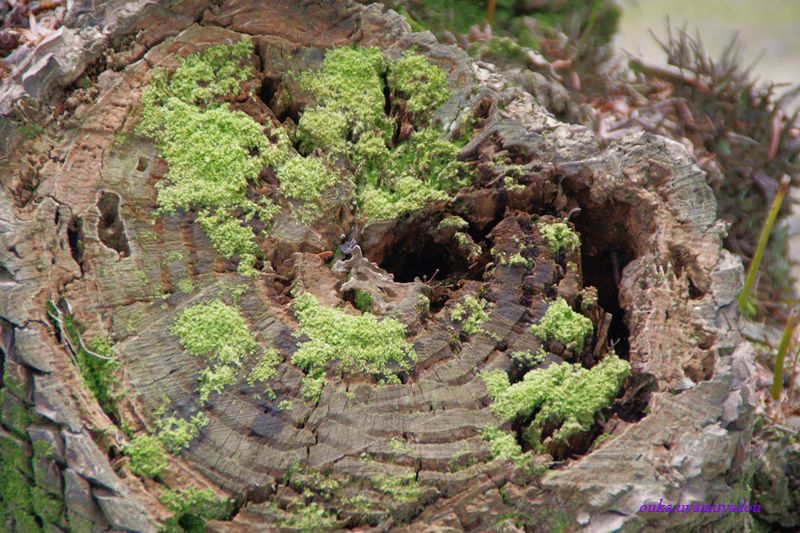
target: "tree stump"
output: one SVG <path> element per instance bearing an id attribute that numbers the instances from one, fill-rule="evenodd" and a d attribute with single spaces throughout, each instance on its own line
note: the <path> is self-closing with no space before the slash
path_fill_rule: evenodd
<path id="1" fill-rule="evenodd" d="M 25 532 L 25 521 L 67 529 L 154 531 L 174 513 L 160 498 L 167 487 L 202 487 L 233 502 L 224 517 L 208 522 L 213 532 L 373 527 L 383 530 L 592 530 L 734 527 L 735 515 L 643 513 L 642 504 L 737 503 L 748 475 L 754 404 L 751 347 L 739 336 L 736 303 L 743 265 L 720 245 L 726 226 L 716 219 L 716 202 L 695 162 L 680 144 L 649 134 L 632 135 L 602 149 L 589 129 L 559 122 L 529 94 L 508 84 L 488 63 L 474 63 L 458 48 L 441 45 L 428 33 L 412 33 L 404 18 L 373 3 L 228 0 L 215 2 L 132 3 L 129 11 L 94 13 L 96 21 L 77 20 L 53 49 L 32 50 L 29 69 L 3 82 L 3 128 L 7 153 L 0 192 L 0 353 L 3 357 L 1 451 L 15 478 L 27 482 L 33 503 L 4 501 L 7 527 Z M 158 188 L 171 171 L 152 139 L 134 133 L 142 95 L 158 66 L 174 72 L 180 57 L 247 37 L 253 42 L 251 89 L 231 104 L 260 123 L 296 124 L 306 108 L 292 74 L 320 66 L 326 49 L 345 46 L 376 47 L 392 61 L 411 49 L 445 71 L 451 96 L 436 110 L 432 121 L 451 139 L 462 134 L 464 116 L 474 117 L 474 130 L 457 155 L 476 178 L 448 199 L 391 220 L 365 223 L 349 201 L 337 203 L 335 220 L 302 225 L 284 204 L 267 235 L 257 240 L 260 272 L 253 278 L 236 273 L 236 263 L 222 256 L 188 210 L 156 217 Z M 561 445 L 548 441 L 536 460 L 543 472 L 522 472 L 512 459 L 495 459 L 480 429 L 499 425 L 522 440 L 521 428 L 502 423 L 493 411 L 481 371 L 513 369 L 512 353 L 543 348 L 548 358 L 541 367 L 567 360 L 593 366 L 610 343 L 633 370 L 618 396 L 592 427 Z M 318 401 L 302 400 L 303 370 L 290 361 L 302 343 L 289 289 L 300 286 L 327 307 L 340 305 L 355 317 L 354 291 L 380 288 L 371 310 L 402 322 L 418 359 L 390 385 L 331 366 Z M 195 388 L 204 360 L 188 354 L 170 327 L 185 309 L 216 298 L 236 303 L 260 350 L 275 348 L 282 360 L 269 384 L 276 397 L 242 379 L 202 402 Z M 159 482 L 132 474 L 124 450 L 135 434 L 155 433 L 165 413 L 183 420 L 204 412 L 209 422 L 169 462 Z M 66 319 L 85 328 L 80 338 L 112 338 L 122 397 L 115 413 L 105 413 L 70 354 Z M 581 353 L 530 333 L 557 297 L 576 307 L 590 295 L 593 286 L 598 308 L 583 311 L 593 322 L 592 339 Z M 26 91 L 30 103 L 62 102 L 61 113 L 34 139 L 25 139 L 7 104 Z M 566 219 L 582 238 L 579 249 L 553 252 L 542 236 L 540 224 Z M 488 316 L 474 333 L 465 332 L 456 307 L 482 294 Z M 326 264 L 326 257 L 351 237 L 358 243 L 340 263 Z M 439 224 L 449 215 L 467 222 L 461 238 Z M 73 84 L 88 66 L 89 87 Z M 36 505 L 43 500 L 56 510 L 48 514 Z"/>

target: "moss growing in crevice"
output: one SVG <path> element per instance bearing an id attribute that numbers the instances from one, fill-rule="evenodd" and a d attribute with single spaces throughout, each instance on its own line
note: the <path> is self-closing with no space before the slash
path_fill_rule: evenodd
<path id="1" fill-rule="evenodd" d="M 168 466 L 166 453 L 157 437 L 144 434 L 138 435 L 131 439 L 130 443 L 123 447 L 123 452 L 129 459 L 129 467 L 133 473 L 141 477 L 158 478 Z"/>
<path id="2" fill-rule="evenodd" d="M 211 489 L 201 489 L 192 486 L 181 490 L 168 489 L 161 494 L 158 500 L 173 514 L 164 525 L 164 532 L 169 533 L 201 533 L 205 530 L 206 520 L 224 520 L 230 515 L 232 508 L 232 501 L 228 498 L 219 498 Z"/>
<path id="3" fill-rule="evenodd" d="M 539 323 L 531 326 L 530 331 L 540 339 L 544 341 L 551 340 L 556 340 L 562 343 L 565 347 L 578 353 L 583 352 L 586 337 L 593 332 L 593 325 L 590 319 L 573 311 L 571 307 L 563 298 L 559 298 L 549 306 L 544 316 Z"/>
<path id="4" fill-rule="evenodd" d="M 529 444 L 536 447 L 546 423 L 560 428 L 553 434 L 554 440 L 563 442 L 576 433 L 588 430 L 594 422 L 596 413 L 610 406 L 630 372 L 630 364 L 612 353 L 608 355 L 595 367 L 588 369 L 566 363 L 551 365 L 545 369 L 536 369 L 525 374 L 523 381 L 511 385 L 506 373 L 500 370 L 481 374 L 492 402 L 490 409 L 503 422 L 518 420 L 526 421 L 535 413 L 526 434 Z"/>
<path id="5" fill-rule="evenodd" d="M 429 202 L 449 200 L 449 193 L 468 183 L 465 166 L 455 160 L 459 148 L 429 126 L 433 112 L 450 96 L 444 72 L 421 55 L 408 52 L 395 62 L 387 61 L 377 48 L 345 48 L 328 50 L 320 70 L 297 74 L 300 85 L 316 99 L 316 104 L 306 109 L 299 122 L 298 135 L 301 146 L 308 150 L 316 146 L 332 155 L 346 157 L 353 173 L 361 213 L 368 220 L 386 220 L 421 210 Z M 416 129 L 405 142 L 395 144 L 396 119 L 406 116 Z M 385 88 L 392 94 L 393 111 L 386 113 Z"/>

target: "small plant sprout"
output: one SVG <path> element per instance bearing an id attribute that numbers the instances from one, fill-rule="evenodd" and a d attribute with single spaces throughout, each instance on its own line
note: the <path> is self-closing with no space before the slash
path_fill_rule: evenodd
<path id="1" fill-rule="evenodd" d="M 740 310 L 745 317 L 752 318 L 756 315 L 757 310 L 751 298 L 750 294 L 756 278 L 774 224 L 788 189 L 790 183 L 790 179 L 788 175 L 784 175 L 779 184 L 770 209 L 768 213 L 757 244 L 755 252 L 750 263 L 743 288 L 738 297 L 738 302 Z"/>
<path id="2" fill-rule="evenodd" d="M 798 313 L 798 309 L 795 308 L 791 313 L 785 327 L 779 346 L 775 365 L 773 382 L 771 392 L 772 397 L 775 401 L 779 399 L 783 378 L 783 370 L 785 357 L 791 343 L 794 332 L 800 320 Z"/>

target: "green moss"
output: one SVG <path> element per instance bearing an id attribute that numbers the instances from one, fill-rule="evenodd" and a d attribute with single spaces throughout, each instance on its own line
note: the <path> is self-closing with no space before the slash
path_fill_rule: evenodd
<path id="1" fill-rule="evenodd" d="M 217 299 L 195 305 L 180 313 L 169 332 L 178 336 L 182 345 L 190 354 L 208 359 L 213 358 L 222 364 L 238 364 L 256 349 L 256 343 L 243 317 L 236 308 Z"/>
<path id="2" fill-rule="evenodd" d="M 427 118 L 430 113 L 446 101 L 451 95 L 444 72 L 433 64 L 425 57 L 414 53 L 406 53 L 391 69 L 389 76 L 389 82 L 398 96 L 406 101 L 407 108 L 412 114 Z"/>
<path id="3" fill-rule="evenodd" d="M 422 494 L 422 488 L 414 473 L 397 475 L 387 475 L 375 477 L 371 480 L 374 487 L 379 491 L 390 496 L 394 502 L 405 503 L 415 502 L 419 500 Z"/>
<path id="4" fill-rule="evenodd" d="M 179 65 L 171 78 L 163 71 L 157 72 L 155 78 L 142 96 L 146 112 L 157 113 L 159 107 L 163 106 L 169 98 L 176 98 L 188 104 L 199 106 L 209 106 L 240 92 L 240 83 L 254 76 L 255 72 L 250 58 L 252 54 L 253 44 L 249 39 L 243 39 L 232 45 L 214 45 L 200 52 L 179 60 Z M 156 120 L 151 126 L 157 127 L 164 121 Z M 150 125 L 144 120 L 143 127 Z"/>
<path id="5" fill-rule="evenodd" d="M 83 350 L 78 350 L 77 359 L 84 382 L 98 402 L 102 409 L 114 419 L 119 420 L 119 401 L 125 395 L 121 389 L 121 383 L 116 374 L 119 364 L 116 360 L 107 361 L 90 355 Z M 87 343 L 89 349 L 96 353 L 105 357 L 114 357 L 111 340 L 101 338 L 91 338 Z"/>
<path id="6" fill-rule="evenodd" d="M 486 384 L 489 397 L 493 400 L 490 409 L 503 422 L 528 417 L 536 411 L 535 417 L 531 425 L 534 436 L 545 423 L 555 423 L 561 426 L 554 436 L 558 439 L 565 440 L 575 433 L 588 430 L 593 423 L 596 413 L 608 407 L 617 394 L 625 379 L 630 373 L 630 364 L 610 353 L 601 362 L 591 369 L 565 363 L 531 371 L 526 374 L 523 381 L 511 385 L 506 374 L 500 370 L 481 374 Z"/>
<path id="7" fill-rule="evenodd" d="M 287 197 L 302 203 L 294 208 L 294 212 L 303 223 L 310 224 L 320 216 L 319 203 L 325 190 L 330 188 L 339 182 L 340 178 L 320 160 L 312 157 L 305 158 L 295 157 L 288 160 L 279 170 L 278 174 L 281 190 Z"/>
<path id="8" fill-rule="evenodd" d="M 255 236 L 250 228 L 242 225 L 240 221 L 225 210 L 217 210 L 212 213 L 202 210 L 196 219 L 203 230 L 209 237 L 214 248 L 226 259 L 231 259 L 238 255 L 239 261 L 237 269 L 242 275 L 251 276 L 258 274 L 254 268 L 256 260 L 256 253 Z"/>
<path id="9" fill-rule="evenodd" d="M 296 531 L 307 532 L 313 532 L 327 530 L 335 528 L 337 522 L 335 516 L 324 508 L 313 502 L 308 504 L 301 501 L 293 501 L 287 509 L 287 515 L 283 516 L 280 522 L 281 527 Z"/>
<path id="10" fill-rule="evenodd" d="M 177 285 L 180 291 L 185 294 L 189 294 L 193 292 L 195 287 L 193 282 L 191 278 L 187 277 L 180 280 Z"/>
<path id="11" fill-rule="evenodd" d="M 576 250 L 580 245 L 580 239 L 567 223 L 563 222 L 555 222 L 547 224 L 540 224 L 538 227 L 540 234 L 547 245 L 555 254 L 564 251 L 570 253 Z"/>
<path id="12" fill-rule="evenodd" d="M 462 218 L 457 216 L 448 216 L 441 220 L 437 227 L 438 230 L 454 229 L 458 231 L 464 230 L 468 228 L 469 226 L 468 222 Z"/>
<path id="13" fill-rule="evenodd" d="M 249 329 L 245 320 L 236 308 L 218 299 L 198 304 L 179 314 L 169 332 L 179 337 L 182 345 L 189 354 L 203 358 L 209 363 L 209 367 L 202 371 L 198 388 L 201 402 L 205 402 L 211 393 L 220 393 L 228 386 L 236 382 L 238 369 L 246 358 L 252 355 L 257 346 L 255 339 Z"/>
<path id="14" fill-rule="evenodd" d="M 253 276 L 256 252 L 251 229 L 240 225 L 236 218 L 247 213 L 264 212 L 262 207 L 254 205 L 245 196 L 249 182 L 257 178 L 264 167 L 286 157 L 289 145 L 284 133 L 275 144 L 269 143 L 260 125 L 241 111 L 232 111 L 222 102 L 223 98 L 238 94 L 241 82 L 253 76 L 255 70 L 248 64 L 253 44 L 246 39 L 229 46 L 214 46 L 182 60 L 174 73 L 158 72 L 142 96 L 142 113 L 135 131 L 154 138 L 159 151 L 170 166 L 166 181 L 159 184 L 158 196 L 159 214 L 171 214 L 177 209 L 200 209 L 199 222 L 215 246 L 228 260 L 237 254 L 240 258 L 240 273 Z"/>
<path id="15" fill-rule="evenodd" d="M 165 414 L 166 406 L 162 406 L 155 414 L 154 427 L 157 438 L 170 453 L 178 454 L 189 447 L 189 442 L 200 435 L 200 430 L 209 424 L 209 419 L 207 415 L 201 412 L 196 414 L 191 418 L 187 420 L 178 418 L 172 415 L 166 416 Z"/>
<path id="16" fill-rule="evenodd" d="M 408 52 L 394 64 L 389 64 L 377 48 L 338 48 L 328 51 L 320 69 L 298 75 L 301 86 L 317 99 L 316 105 L 308 107 L 300 120 L 298 136 L 303 150 L 321 148 L 329 154 L 347 156 L 353 170 L 361 213 L 369 220 L 387 220 L 420 210 L 429 202 L 449 199 L 449 192 L 463 184 L 464 166 L 456 161 L 457 146 L 442 138 L 441 132 L 425 127 L 432 111 L 449 96 L 444 73 L 421 56 Z M 395 119 L 385 114 L 384 86 L 383 75 L 388 71 L 389 88 L 414 116 L 418 129 L 408 141 L 396 147 L 390 146 Z"/>
<path id="17" fill-rule="evenodd" d="M 291 361 L 310 374 L 323 370 L 330 361 L 338 360 L 343 371 L 349 373 L 372 375 L 384 381 L 397 379 L 396 371 L 409 370 L 416 361 L 416 355 L 411 345 L 405 341 L 405 326 L 394 319 L 386 318 L 380 320 L 368 312 L 355 317 L 338 309 L 322 306 L 311 293 L 304 293 L 295 298 L 293 307 L 299 322 L 299 330 L 294 334 L 302 339 Z"/>
<path id="18" fill-rule="evenodd" d="M 400 454 L 404 454 L 409 453 L 410 449 L 409 444 L 404 440 L 393 436 L 389 443 L 389 448 L 393 453 Z"/>
<path id="19" fill-rule="evenodd" d="M 60 524 L 64 521 L 63 505 L 61 499 L 50 494 L 38 487 L 31 488 L 31 499 L 34 512 L 45 524 Z"/>
<path id="20" fill-rule="evenodd" d="M 130 458 L 129 467 L 133 473 L 142 477 L 149 477 L 156 478 L 166 469 L 168 465 L 166 456 L 158 438 L 147 435 L 138 435 L 132 439 L 128 445 L 123 448 L 123 452 Z"/>
<path id="21" fill-rule="evenodd" d="M 232 505 L 229 498 L 218 498 L 211 489 L 199 489 L 192 486 L 181 490 L 168 489 L 162 493 L 158 500 L 173 514 L 165 524 L 165 530 L 169 533 L 177 532 L 198 533 L 205 531 L 206 520 L 225 520 L 230 514 Z"/>
<path id="22" fill-rule="evenodd" d="M 367 313 L 372 312 L 374 302 L 372 296 L 369 292 L 360 289 L 356 289 L 354 297 L 354 305 L 357 309 L 363 313 Z"/>
<path id="23" fill-rule="evenodd" d="M 268 396 L 274 397 L 273 390 L 265 384 L 278 373 L 278 367 L 282 361 L 281 357 L 275 349 L 271 348 L 266 350 L 255 366 L 252 368 L 247 377 L 247 382 L 249 386 L 254 387 L 257 382 L 265 386 Z"/>
<path id="24" fill-rule="evenodd" d="M 394 219 L 400 216 L 422 210 L 427 204 L 437 201 L 446 202 L 449 197 L 446 192 L 434 189 L 412 177 L 402 177 L 396 181 L 390 189 L 386 189 L 369 186 L 364 191 L 361 197 L 361 213 L 369 220 L 377 221 Z"/>
<path id="25" fill-rule="evenodd" d="M 345 153 L 347 146 L 346 139 L 349 129 L 347 116 L 341 111 L 325 107 L 314 107 L 306 110 L 300 118 L 298 126 L 298 138 L 301 150 L 308 154 L 316 147 L 330 153 L 337 154 Z"/>
<path id="26" fill-rule="evenodd" d="M 12 433 L 23 439 L 27 440 L 27 428 L 30 423 L 30 415 L 29 411 L 22 401 L 12 394 L 5 388 L 0 391 L 0 422 Z"/>
<path id="27" fill-rule="evenodd" d="M 302 73 L 298 77 L 301 86 L 315 97 L 321 106 L 345 116 L 347 128 L 357 135 L 377 129 L 386 132 L 390 131 L 390 125 L 384 113 L 383 76 L 388 64 L 378 48 L 367 48 L 343 47 L 331 49 L 326 52 L 322 67 L 319 71 Z"/>
<path id="28" fill-rule="evenodd" d="M 319 401 L 326 383 L 326 376 L 324 370 L 320 369 L 316 369 L 304 376 L 301 381 L 301 397 L 306 401 L 310 403 L 315 403 Z"/>
<path id="29" fill-rule="evenodd" d="M 523 455 L 521 446 L 517 442 L 515 436 L 511 433 L 492 427 L 486 427 L 481 430 L 481 437 L 489 443 L 490 452 L 493 459 L 512 459 L 517 460 Z"/>
<path id="30" fill-rule="evenodd" d="M 569 349 L 579 353 L 583 352 L 586 336 L 592 333 L 593 325 L 590 319 L 573 311 L 571 307 L 562 297 L 549 306 L 544 316 L 539 323 L 530 327 L 530 331 L 544 341 L 554 339 L 562 343 Z"/>
<path id="31" fill-rule="evenodd" d="M 472 335 L 476 333 L 485 331 L 480 326 L 489 318 L 486 309 L 489 303 L 485 300 L 476 298 L 471 295 L 467 295 L 464 299 L 463 303 L 460 302 L 454 306 L 450 313 L 451 320 L 460 322 L 462 331 L 468 335 Z"/>
<path id="32" fill-rule="evenodd" d="M 511 360 L 521 365 L 521 366 L 530 368 L 539 364 L 545 360 L 547 353 L 541 346 L 536 352 L 529 351 L 531 350 L 514 352 L 510 356 Z"/>

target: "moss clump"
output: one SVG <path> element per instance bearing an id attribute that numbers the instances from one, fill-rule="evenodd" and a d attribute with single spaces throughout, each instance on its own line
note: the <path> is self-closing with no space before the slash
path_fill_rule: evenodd
<path id="1" fill-rule="evenodd" d="M 376 477 L 371 480 L 375 488 L 379 491 L 390 496 L 395 501 L 399 503 L 406 503 L 415 502 L 419 500 L 422 494 L 422 487 L 416 479 L 415 473 L 410 473 L 399 475 L 388 475 Z"/>
<path id="2" fill-rule="evenodd" d="M 427 117 L 450 97 L 450 93 L 444 72 L 423 56 L 413 53 L 406 53 L 393 67 L 389 77 L 389 81 L 397 95 L 406 101 L 408 111 L 415 115 Z"/>
<path id="3" fill-rule="evenodd" d="M 179 66 L 170 79 L 163 71 L 158 72 L 150 87 L 143 95 L 142 100 L 154 112 L 170 98 L 176 98 L 186 103 L 199 106 L 206 106 L 216 104 L 221 100 L 240 93 L 240 83 L 254 76 L 255 70 L 249 60 L 252 53 L 252 42 L 248 39 L 243 39 L 232 45 L 214 45 L 200 52 L 179 60 Z"/>
<path id="4" fill-rule="evenodd" d="M 211 489 L 199 489 L 193 486 L 188 488 L 179 490 L 169 489 L 163 492 L 159 498 L 160 502 L 173 514 L 164 525 L 167 533 L 185 532 L 190 533 L 202 533 L 205 529 L 206 520 L 224 520 L 230 515 L 231 507 L 231 501 L 227 498 L 218 498 Z"/>
<path id="5" fill-rule="evenodd" d="M 301 501 L 294 501 L 286 509 L 287 514 L 281 517 L 280 524 L 283 528 L 305 532 L 312 532 L 332 529 L 336 527 L 337 521 L 335 515 L 321 506 L 314 502 L 307 504 Z"/>
<path id="6" fill-rule="evenodd" d="M 270 144 L 260 125 L 243 112 L 230 110 L 223 100 L 239 93 L 241 82 L 253 76 L 255 71 L 249 61 L 253 44 L 246 39 L 229 46 L 214 46 L 180 61 L 178 68 L 172 75 L 159 70 L 142 96 L 142 112 L 136 131 L 155 139 L 157 147 L 170 166 L 166 181 L 158 184 L 158 214 L 171 214 L 177 209 L 199 209 L 198 220 L 217 250 L 227 259 L 240 256 L 239 270 L 242 274 L 253 275 L 256 251 L 251 228 L 241 226 L 238 218 L 250 219 L 255 215 L 268 224 L 275 212 L 275 206 L 266 199 L 260 205 L 246 198 L 248 183 L 257 178 L 264 167 L 284 157 L 289 142 Z"/>
<path id="7" fill-rule="evenodd" d="M 514 435 L 510 433 L 494 427 L 486 427 L 481 430 L 481 437 L 489 443 L 491 455 L 493 459 L 512 459 L 517 460 L 523 455 L 521 446 L 518 444 Z"/>
<path id="8" fill-rule="evenodd" d="M 323 192 L 336 184 L 340 180 L 320 159 L 295 157 L 288 160 L 280 169 L 278 174 L 281 190 L 288 198 L 302 202 L 294 211 L 298 219 L 307 224 L 311 223 L 320 215 L 318 204 L 322 198 Z"/>
<path id="9" fill-rule="evenodd" d="M 445 73 L 418 54 L 407 53 L 394 64 L 388 62 L 377 48 L 338 48 L 327 52 L 321 68 L 315 72 L 305 72 L 298 76 L 301 86 L 316 98 L 317 104 L 307 108 L 299 122 L 298 137 L 302 149 L 323 148 L 329 155 L 346 157 L 353 172 L 361 213 L 369 220 L 387 220 L 422 209 L 428 202 L 448 200 L 450 191 L 464 184 L 464 166 L 455 160 L 459 147 L 443 138 L 440 132 L 427 127 L 432 111 L 449 97 Z M 397 104 L 402 104 L 413 117 L 417 130 L 408 141 L 397 146 L 391 145 L 395 119 L 385 112 L 384 74 Z"/>
<path id="10" fill-rule="evenodd" d="M 457 216 L 448 216 L 441 220 L 436 229 L 442 230 L 453 229 L 457 231 L 462 231 L 468 228 L 469 226 L 468 222 L 462 218 Z"/>
<path id="11" fill-rule="evenodd" d="M 398 372 L 409 369 L 416 360 L 416 354 L 411 346 L 405 339 L 405 326 L 394 319 L 386 318 L 379 320 L 369 312 L 355 317 L 338 309 L 323 306 L 310 293 L 304 293 L 295 298 L 293 307 L 299 322 L 299 328 L 295 335 L 303 338 L 291 360 L 317 381 L 324 380 L 324 369 L 328 363 L 335 360 L 339 361 L 344 372 L 376 376 L 381 382 L 399 382 Z"/>
<path id="12" fill-rule="evenodd" d="M 553 436 L 558 440 L 565 440 L 575 433 L 588 430 L 594 422 L 596 413 L 608 407 L 617 394 L 625 379 L 630 373 L 630 364 L 610 353 L 597 365 L 591 369 L 565 363 L 531 371 L 525 374 L 523 381 L 511 385 L 504 371 L 485 372 L 481 374 L 492 402 L 490 409 L 503 422 L 528 417 L 536 412 L 529 433 L 533 438 L 546 423 L 558 424 L 560 428 Z"/>
<path id="13" fill-rule="evenodd" d="M 80 370 L 85 383 L 104 411 L 115 419 L 119 419 L 119 401 L 125 395 L 121 390 L 120 381 L 115 372 L 119 367 L 119 362 L 112 360 L 105 360 L 89 355 L 84 350 L 80 349 L 77 355 Z M 112 343 L 109 339 L 97 338 L 88 339 L 87 344 L 90 350 L 105 357 L 114 357 Z"/>
<path id="14" fill-rule="evenodd" d="M 159 477 L 168 466 L 167 459 L 164 451 L 158 438 L 148 435 L 143 434 L 133 438 L 130 443 L 123 448 L 123 452 L 130 458 L 129 466 L 132 472 L 141 477 L 148 477 L 155 478 Z"/>
<path id="15" fill-rule="evenodd" d="M 363 313 L 368 313 L 372 312 L 373 308 L 374 301 L 372 295 L 368 292 L 360 289 L 356 289 L 354 296 L 354 305 L 357 309 Z"/>
<path id="16" fill-rule="evenodd" d="M 247 382 L 249 386 L 253 387 L 258 383 L 265 384 L 278 373 L 278 367 L 282 361 L 280 356 L 275 349 L 269 347 L 264 353 L 261 358 L 251 370 L 247 377 Z M 270 397 L 274 397 L 273 391 L 268 387 L 266 387 Z"/>
<path id="17" fill-rule="evenodd" d="M 557 254 L 563 250 L 570 253 L 576 250 L 580 245 L 580 239 L 576 233 L 564 222 L 553 222 L 555 223 L 541 224 L 538 226 L 540 234 L 547 245 L 553 252 Z"/>
<path id="18" fill-rule="evenodd" d="M 327 51 L 321 69 L 315 72 L 303 72 L 298 78 L 301 86 L 317 99 L 319 105 L 306 110 L 305 114 L 311 113 L 312 117 L 318 113 L 326 113 L 329 118 L 332 112 L 341 113 L 345 118 L 346 128 L 359 137 L 365 133 L 378 131 L 387 134 L 391 132 L 391 125 L 384 112 L 383 76 L 388 64 L 378 48 L 361 48 L 341 47 Z M 304 125 L 302 116 L 300 120 L 301 131 L 311 129 Z"/>
<path id="19" fill-rule="evenodd" d="M 514 352 L 510 356 L 511 360 L 524 367 L 528 367 L 529 368 L 537 365 L 543 362 L 547 356 L 547 352 L 543 348 L 539 347 L 536 352 L 529 351 L 531 350 Z"/>
<path id="20" fill-rule="evenodd" d="M 460 302 L 454 306 L 450 313 L 451 320 L 460 322 L 462 331 L 468 335 L 472 335 L 479 332 L 485 332 L 480 326 L 488 319 L 488 314 L 486 311 L 488 304 L 487 300 L 477 298 L 471 295 L 467 295 L 464 299 L 463 303 Z"/>
<path id="21" fill-rule="evenodd" d="M 593 325 L 590 319 L 573 311 L 569 305 L 562 297 L 549 306 L 544 316 L 539 323 L 530 327 L 530 331 L 539 338 L 546 341 L 553 339 L 563 343 L 566 347 L 579 353 L 583 351 L 586 336 L 593 332 Z"/>
<path id="22" fill-rule="evenodd" d="M 176 319 L 170 330 L 172 334 L 178 336 L 182 345 L 189 354 L 203 358 L 209 363 L 209 367 L 203 370 L 198 388 L 201 402 L 206 402 L 211 393 L 220 393 L 228 386 L 236 382 L 239 369 L 245 361 L 253 355 L 257 346 L 255 339 L 250 331 L 244 318 L 236 307 L 228 305 L 218 299 L 198 304 L 182 312 Z M 258 378 L 270 379 L 280 361 L 278 357 L 270 357 L 268 352 L 256 365 L 254 381 L 262 381 Z"/>
<path id="23" fill-rule="evenodd" d="M 191 418 L 187 420 L 175 417 L 174 415 L 165 416 L 166 404 L 159 409 L 155 413 L 156 418 L 154 424 L 155 431 L 158 439 L 169 452 L 174 454 L 178 454 L 189 447 L 189 442 L 200 435 L 200 430 L 209 424 L 210 420 L 206 414 L 201 412 L 196 414 Z"/>

